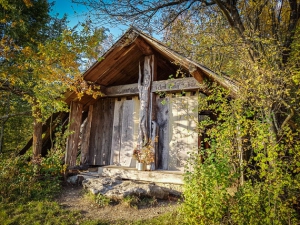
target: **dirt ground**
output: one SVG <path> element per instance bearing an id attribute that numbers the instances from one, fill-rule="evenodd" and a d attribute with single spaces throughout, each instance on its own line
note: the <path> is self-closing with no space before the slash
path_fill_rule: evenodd
<path id="1" fill-rule="evenodd" d="M 147 219 L 156 217 L 161 214 L 175 210 L 178 205 L 177 199 L 162 200 L 158 200 L 151 204 L 140 203 L 137 207 L 130 207 L 124 204 L 119 203 L 109 205 L 105 207 L 101 207 L 90 199 L 85 196 L 86 191 L 81 186 L 77 186 L 65 185 L 62 191 L 57 200 L 60 205 L 66 209 L 71 210 L 76 210 L 81 212 L 86 218 L 94 220 L 104 220 L 110 223 L 113 223 L 117 221 L 124 220 L 130 221 Z"/>

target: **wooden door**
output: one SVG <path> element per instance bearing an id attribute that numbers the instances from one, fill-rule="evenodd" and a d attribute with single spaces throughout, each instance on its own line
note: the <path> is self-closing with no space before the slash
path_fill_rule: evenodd
<path id="1" fill-rule="evenodd" d="M 108 98 L 103 99 L 99 99 L 94 105 L 92 115 L 92 120 L 90 136 L 90 142 L 89 151 L 90 149 L 89 158 L 89 165 L 109 165 L 111 156 L 111 139 L 113 119 L 114 105 L 114 99 Z"/>
<path id="2" fill-rule="evenodd" d="M 111 150 L 112 154 L 110 163 L 113 165 L 130 167 L 134 167 L 135 163 L 132 158 L 132 154 L 133 150 L 136 146 L 137 142 L 138 131 L 139 115 L 139 101 L 137 96 L 130 98 L 119 98 L 115 99 L 114 106 L 113 122 L 112 129 L 113 129 L 112 134 L 112 141 Z"/>

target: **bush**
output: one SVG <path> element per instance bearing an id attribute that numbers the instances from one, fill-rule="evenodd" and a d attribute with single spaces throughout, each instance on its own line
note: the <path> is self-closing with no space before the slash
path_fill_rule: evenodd
<path id="1" fill-rule="evenodd" d="M 184 198 L 184 202 L 180 210 L 180 212 L 186 224 L 220 224 L 227 220 L 229 212 L 229 208 L 228 204 L 230 197 L 227 190 L 231 185 L 231 177 L 234 177 L 230 172 L 229 162 L 227 158 L 216 158 L 215 154 L 206 152 L 209 156 L 204 163 L 201 163 L 200 156 L 195 155 L 192 160 L 194 167 L 193 172 L 187 172 L 185 176 Z"/>
<path id="2" fill-rule="evenodd" d="M 13 155 L 9 158 L 3 159 L 5 158 L 0 159 L 0 202 L 9 203 L 17 200 L 19 202 L 25 202 L 33 200 L 47 199 L 51 199 L 55 194 L 59 192 L 60 188 L 60 184 L 62 176 L 63 168 L 61 164 L 61 152 L 56 152 L 50 151 L 47 157 L 39 159 L 37 163 L 28 162 L 28 161 L 26 156 L 13 156 Z"/>
<path id="3" fill-rule="evenodd" d="M 299 128 L 286 125 L 276 132 L 273 128 L 274 121 L 269 115 L 262 112 L 261 108 L 256 108 L 239 99 L 228 99 L 226 93 L 215 87 L 211 95 L 201 99 L 199 106 L 199 111 L 209 109 L 213 114 L 217 115 L 215 119 L 209 119 L 199 122 L 198 126 L 199 130 L 205 131 L 208 138 L 204 141 L 208 143 L 210 147 L 202 152 L 191 156 L 191 165 L 187 168 L 194 168 L 185 174 L 184 202 L 180 210 L 186 224 L 275 224 L 300 224 L 300 212 L 299 208 L 300 190 L 300 149 Z"/>

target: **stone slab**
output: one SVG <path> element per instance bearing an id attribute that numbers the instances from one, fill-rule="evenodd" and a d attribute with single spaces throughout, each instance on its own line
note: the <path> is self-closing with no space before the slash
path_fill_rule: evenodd
<path id="1" fill-rule="evenodd" d="M 138 171 L 138 170 L 134 168 L 115 166 L 105 166 L 103 167 L 99 167 L 98 170 L 99 175 L 105 177 L 113 177 L 118 176 L 123 179 L 144 181 L 158 183 L 182 184 L 183 184 L 183 172 L 179 171 L 160 170 L 148 171 Z"/>

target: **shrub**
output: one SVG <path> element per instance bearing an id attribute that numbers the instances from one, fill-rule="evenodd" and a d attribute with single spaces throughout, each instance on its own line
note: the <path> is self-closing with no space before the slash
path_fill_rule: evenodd
<path id="1" fill-rule="evenodd" d="M 186 173 L 185 177 L 184 198 L 184 202 L 180 208 L 180 212 L 186 224 L 221 224 L 228 217 L 229 211 L 229 204 L 230 196 L 227 191 L 232 183 L 230 178 L 232 177 L 228 159 L 224 155 L 224 158 L 216 158 L 215 154 L 211 152 L 210 153 L 206 152 L 209 156 L 204 163 L 200 163 L 200 157 L 195 155 L 193 156 L 192 160 L 194 167 L 193 171 Z"/>
<path id="2" fill-rule="evenodd" d="M 26 202 L 32 200 L 49 199 L 53 197 L 60 189 L 60 184 L 62 176 L 63 167 L 61 164 L 61 152 L 50 151 L 47 157 L 41 158 L 37 164 L 28 161 L 26 156 L 15 156 L 13 155 L 9 158 L 3 159 L 5 158 L 0 159 L 0 202 L 6 202 L 6 203 L 15 201 L 22 202 Z"/>

